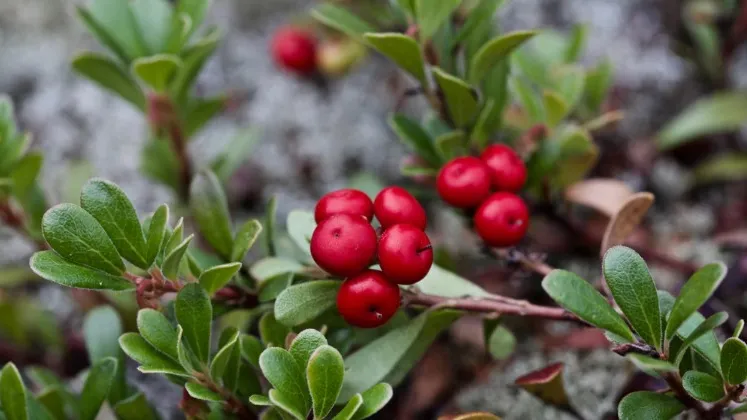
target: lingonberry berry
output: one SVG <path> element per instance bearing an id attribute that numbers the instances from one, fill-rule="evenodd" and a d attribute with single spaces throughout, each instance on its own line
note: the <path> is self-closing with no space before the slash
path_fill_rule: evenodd
<path id="1" fill-rule="evenodd" d="M 302 75 L 307 75 L 313 73 L 316 69 L 316 41 L 312 34 L 299 28 L 289 27 L 283 27 L 275 33 L 271 42 L 271 50 L 273 57 L 277 64 L 286 69 Z"/>
<path id="2" fill-rule="evenodd" d="M 310 246 L 312 258 L 321 268 L 333 275 L 344 277 L 352 276 L 363 271 L 371 264 L 376 252 L 377 242 L 376 232 L 364 217 L 344 214 L 337 214 L 323 221 L 316 227 L 311 237 Z"/>
<path id="3" fill-rule="evenodd" d="M 468 156 L 455 158 L 442 167 L 437 178 L 437 190 L 442 199 L 449 204 L 455 207 L 464 208 L 473 208 L 479 206 L 490 194 L 490 177 L 489 168 L 478 158 Z"/>
<path id="4" fill-rule="evenodd" d="M 483 202 L 474 215 L 474 223 L 477 233 L 487 245 L 497 247 L 506 247 L 516 245 L 525 235 L 529 225 L 529 212 L 525 203 L 519 196 L 509 192 L 498 192 L 493 194 Z"/>
<path id="5" fill-rule="evenodd" d="M 333 215 L 340 214 L 346 214 L 365 217 L 369 222 L 373 219 L 374 207 L 372 201 L 366 194 L 359 190 L 353 189 L 342 189 L 325 194 L 318 202 L 315 208 L 315 219 L 318 224 Z"/>
<path id="6" fill-rule="evenodd" d="M 527 170 L 524 162 L 518 154 L 507 145 L 499 144 L 495 144 L 486 148 L 482 153 L 481 158 L 489 168 L 493 187 L 500 191 L 506 191 L 515 192 L 520 191 L 526 181 L 527 175 Z"/>
<path id="7" fill-rule="evenodd" d="M 384 229 L 394 225 L 403 223 L 411 225 L 423 230 L 425 229 L 427 221 L 425 211 L 418 201 L 408 192 L 403 188 L 395 186 L 391 186 L 386 188 L 379 192 L 374 201 L 374 214 Z"/>
<path id="8" fill-rule="evenodd" d="M 367 270 L 344 281 L 337 295 L 337 309 L 346 322 L 354 326 L 365 328 L 372 328 L 380 326 L 387 322 L 396 312 L 400 303 L 400 291 L 398 286 L 389 282 L 381 271 L 375 270 Z"/>
<path id="9" fill-rule="evenodd" d="M 414 226 L 406 224 L 397 224 L 386 229 L 379 240 L 377 255 L 381 269 L 388 280 L 398 284 L 413 284 L 423 279 L 431 268 L 433 261 L 433 253 L 430 241 L 426 233 Z"/>

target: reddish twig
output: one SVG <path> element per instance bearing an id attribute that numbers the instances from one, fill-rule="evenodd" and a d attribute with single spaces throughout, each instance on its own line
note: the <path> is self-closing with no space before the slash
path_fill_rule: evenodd
<path id="1" fill-rule="evenodd" d="M 737 18 L 733 24 L 729 35 L 723 44 L 721 54 L 724 65 L 726 65 L 731 59 L 738 46 L 744 42 L 747 38 L 747 0 L 742 0 Z"/>

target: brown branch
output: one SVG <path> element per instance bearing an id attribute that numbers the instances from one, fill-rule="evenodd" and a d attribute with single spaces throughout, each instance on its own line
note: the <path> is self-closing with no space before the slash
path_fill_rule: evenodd
<path id="1" fill-rule="evenodd" d="M 481 313 L 494 313 L 508 315 L 515 315 L 577 322 L 586 325 L 586 323 L 571 313 L 559 307 L 549 307 L 532 304 L 527 301 L 516 300 L 499 296 L 492 298 L 448 298 L 416 292 L 408 291 L 405 297 L 406 305 L 444 308 L 448 308 Z"/>
<path id="2" fill-rule="evenodd" d="M 528 255 L 516 249 L 489 249 L 488 253 L 496 257 L 506 260 L 510 262 L 517 263 L 527 270 L 538 274 L 542 276 L 547 276 L 554 268 L 535 257 L 531 255 Z"/>
<path id="3" fill-rule="evenodd" d="M 738 401 L 742 394 L 745 390 L 745 386 L 742 384 L 731 387 L 723 398 L 717 402 L 707 411 L 706 416 L 707 419 L 720 419 L 723 412 L 729 405 L 733 401 Z"/>
<path id="4" fill-rule="evenodd" d="M 26 216 L 23 212 L 14 207 L 8 200 L 0 203 L 0 218 L 6 225 L 25 237 L 35 245 L 38 250 L 50 249 L 45 241 L 35 238 L 28 229 L 25 222 Z"/>
<path id="5" fill-rule="evenodd" d="M 189 188 L 192 178 L 192 164 L 187 151 L 187 140 L 181 119 L 174 103 L 168 96 L 153 94 L 148 97 L 148 120 L 152 128 L 156 133 L 165 134 L 168 138 L 179 165 L 179 185 L 178 192 L 180 199 L 184 202 L 188 201 L 189 192 Z"/>
<path id="6" fill-rule="evenodd" d="M 644 343 L 624 343 L 626 344 L 621 344 L 614 347 L 611 350 L 619 355 L 624 356 L 633 353 L 640 354 L 654 358 L 659 360 L 660 356 L 658 351 L 653 347 Z"/>
<path id="7" fill-rule="evenodd" d="M 681 379 L 678 374 L 669 372 L 670 373 L 662 373 L 664 379 L 667 383 L 677 399 L 681 401 L 685 406 L 696 411 L 700 417 L 700 418 L 709 419 L 707 411 L 708 411 L 701 402 L 697 400 L 688 394 L 681 383 Z"/>

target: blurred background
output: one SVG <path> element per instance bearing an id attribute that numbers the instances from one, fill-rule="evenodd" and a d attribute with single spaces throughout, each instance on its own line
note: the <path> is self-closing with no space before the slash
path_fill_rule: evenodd
<path id="1" fill-rule="evenodd" d="M 744 315 L 747 265 L 747 223 L 747 163 L 744 158 L 716 179 L 697 180 L 695 168 L 707 157 L 747 153 L 746 132 L 711 136 L 675 149 L 660 150 L 652 138 L 663 125 L 696 100 L 721 90 L 743 90 L 747 84 L 747 53 L 738 47 L 715 73 L 704 72 L 703 60 L 685 52 L 694 44 L 688 30 L 688 2 L 673 0 L 517 0 L 507 2 L 496 18 L 504 30 L 550 27 L 562 32 L 581 22 L 588 26 L 587 48 L 582 61 L 592 63 L 606 56 L 614 66 L 614 86 L 605 106 L 624 111 L 626 118 L 594 138 L 602 153 L 593 175 L 620 178 L 635 191 L 647 190 L 656 194 L 656 202 L 634 240 L 650 261 L 660 287 L 676 289 L 692 265 L 723 259 L 733 268 L 713 307 Z M 287 23 L 307 20 L 312 1 L 284 0 L 214 0 L 207 22 L 221 26 L 225 38 L 197 82 L 200 93 L 231 91 L 236 98 L 231 107 L 199 134 L 188 151 L 197 164 L 210 160 L 211 151 L 250 130 L 256 139 L 249 157 L 227 183 L 227 193 L 237 219 L 262 212 L 271 197 L 276 196 L 280 222 L 292 208 L 310 209 L 322 194 L 351 184 L 369 190 L 381 185 L 411 183 L 400 174 L 400 165 L 408 154 L 386 123 L 409 82 L 390 62 L 373 53 L 344 76 L 315 80 L 300 78 L 278 69 L 268 51 L 273 32 Z M 139 170 L 141 150 L 147 140 L 147 123 L 131 106 L 71 72 L 70 61 L 77 51 L 99 48 L 74 17 L 73 2 L 62 0 L 0 0 L 0 91 L 13 97 L 19 126 L 33 134 L 33 146 L 46 155 L 41 178 L 50 203 L 74 200 L 84 179 L 93 175 L 113 180 L 124 189 L 140 212 L 152 212 L 160 203 L 173 201 L 172 191 L 145 178 Z M 506 418 L 562 418 L 566 415 L 512 386 L 516 376 L 555 361 L 565 362 L 568 391 L 586 418 L 603 418 L 615 412 L 617 398 L 628 387 L 645 387 L 624 359 L 609 352 L 602 336 L 566 332 L 562 325 L 538 335 L 522 323 L 516 333 L 518 351 L 505 361 L 485 361 L 480 321 L 468 317 L 459 321 L 434 345 L 381 418 L 434 418 L 445 409 L 482 410 L 503 413 Z M 28 277 L 23 269 L 35 247 L 12 230 L 0 228 L 0 308 L 0 362 L 45 363 L 58 367 L 71 376 L 88 364 L 79 335 L 81 316 L 75 296 L 50 283 L 24 284 L 22 296 L 12 291 Z M 463 246 L 467 233 L 456 215 L 436 204 L 428 208 L 433 239 L 449 251 L 456 270 L 496 291 L 519 290 L 530 296 L 538 287 L 526 284 L 528 277 L 509 265 L 482 260 Z M 593 279 L 599 275 L 597 251 L 578 244 L 573 233 L 553 225 L 551 220 L 538 220 L 530 250 L 550 255 L 550 263 Z M 165 404 L 158 408 L 166 415 L 181 392 L 164 380 L 131 372 L 143 387 L 155 387 Z M 6 297 L 20 296 L 29 303 L 22 314 L 35 329 L 8 322 L 21 309 Z M 728 41 L 733 18 L 725 23 L 705 15 Z M 416 114 L 427 107 L 417 96 L 406 101 L 405 110 Z M 603 230 L 604 223 L 591 221 L 587 228 Z"/>

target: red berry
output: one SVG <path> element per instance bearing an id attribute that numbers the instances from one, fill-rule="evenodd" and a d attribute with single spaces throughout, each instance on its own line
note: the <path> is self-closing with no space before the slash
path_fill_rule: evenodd
<path id="1" fill-rule="evenodd" d="M 376 232 L 364 217 L 344 214 L 339 214 L 322 221 L 314 230 L 310 243 L 311 254 L 315 262 L 323 269 L 333 275 L 344 277 L 355 275 L 366 269 L 371 263 L 376 253 L 377 241 Z"/>
<path id="2" fill-rule="evenodd" d="M 344 281 L 337 295 L 337 304 L 338 310 L 347 323 L 362 328 L 372 328 L 380 326 L 387 322 L 396 312 L 400 303 L 400 291 L 398 286 L 389 282 L 381 271 L 375 270 L 366 270 L 366 271 Z"/>
<path id="3" fill-rule="evenodd" d="M 490 246 L 499 247 L 506 247 L 516 245 L 525 235 L 529 225 L 529 211 L 523 200 L 515 194 L 507 192 L 497 192 L 490 196 L 478 209 L 474 216 L 475 229 L 484 242 Z"/>
<path id="4" fill-rule="evenodd" d="M 380 239 L 378 246 L 378 257 L 381 268 L 388 280 L 398 284 L 413 284 L 423 279 L 429 271 L 433 262 L 433 252 L 429 238 L 423 231 L 414 226 L 405 224 L 397 224 L 386 229 Z"/>
<path id="5" fill-rule="evenodd" d="M 353 189 L 341 189 L 324 195 L 318 202 L 315 208 L 315 221 L 319 223 L 333 215 L 338 214 L 346 214 L 365 217 L 369 222 L 373 219 L 374 207 L 372 201 L 366 194 L 359 190 Z"/>
<path id="6" fill-rule="evenodd" d="M 379 192 L 374 201 L 374 212 L 376 217 L 384 229 L 394 225 L 403 223 L 411 225 L 423 230 L 425 229 L 427 221 L 425 211 L 418 201 L 408 192 L 404 189 L 396 186 L 386 188 Z"/>
<path id="7" fill-rule="evenodd" d="M 502 144 L 494 144 L 485 149 L 481 156 L 481 158 L 489 168 L 493 187 L 499 190 L 515 192 L 520 191 L 527 179 L 527 170 L 523 160 L 514 150 L 507 146 Z"/>
<path id="8" fill-rule="evenodd" d="M 479 206 L 490 194 L 490 175 L 489 168 L 480 159 L 468 156 L 455 158 L 442 167 L 437 178 L 437 189 L 439 194 L 443 200 L 454 207 L 465 208 L 473 208 Z"/>
<path id="9" fill-rule="evenodd" d="M 278 30 L 273 37 L 271 44 L 271 49 L 274 60 L 282 67 L 286 69 L 303 75 L 307 75 L 314 72 L 316 68 L 316 41 L 312 34 L 301 29 L 292 27 L 285 27 Z"/>

